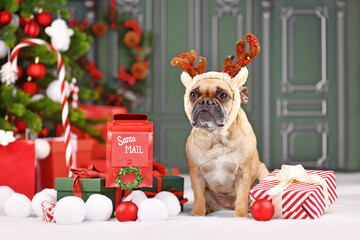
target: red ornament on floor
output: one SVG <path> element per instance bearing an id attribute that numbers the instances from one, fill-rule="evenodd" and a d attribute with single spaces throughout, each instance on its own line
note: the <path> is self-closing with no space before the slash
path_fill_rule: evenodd
<path id="1" fill-rule="evenodd" d="M 27 93 L 31 96 L 35 95 L 38 89 L 37 84 L 34 82 L 28 81 L 24 83 L 21 87 L 22 90 Z"/>
<path id="2" fill-rule="evenodd" d="M 35 22 L 37 21 L 32 20 L 26 24 L 24 30 L 26 35 L 30 37 L 35 38 L 38 36 L 39 32 L 39 25 Z"/>
<path id="3" fill-rule="evenodd" d="M 42 12 L 40 13 L 36 16 L 36 20 L 39 25 L 43 27 L 45 27 L 51 24 L 52 20 L 52 17 L 50 13 L 46 12 Z"/>
<path id="4" fill-rule="evenodd" d="M 45 77 L 46 73 L 46 68 L 44 64 L 38 63 L 32 63 L 28 66 L 27 70 L 27 74 L 32 77 L 36 79 L 41 79 Z"/>
<path id="5" fill-rule="evenodd" d="M 7 11 L 3 10 L 5 11 L 0 11 L 0 27 L 4 26 L 10 23 L 12 19 L 12 18 L 11 14 Z"/>
<path id="6" fill-rule="evenodd" d="M 271 202 L 272 201 L 270 201 L 266 199 L 262 199 L 255 201 L 252 205 L 251 209 L 251 213 L 254 219 L 258 221 L 268 221 L 273 217 L 274 213 L 274 208 Z"/>
<path id="7" fill-rule="evenodd" d="M 137 215 L 138 209 L 137 205 L 135 203 L 128 201 L 120 203 L 116 209 L 115 215 L 118 220 L 118 221 L 122 222 L 131 221 L 136 221 L 138 217 Z"/>

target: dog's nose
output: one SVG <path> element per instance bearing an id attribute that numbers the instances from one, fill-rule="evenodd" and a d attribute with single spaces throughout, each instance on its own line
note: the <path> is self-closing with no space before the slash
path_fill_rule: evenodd
<path id="1" fill-rule="evenodd" d="M 213 99 L 209 98 L 204 98 L 200 100 L 199 99 L 199 104 L 202 105 L 206 104 L 207 105 L 215 105 L 215 101 Z"/>

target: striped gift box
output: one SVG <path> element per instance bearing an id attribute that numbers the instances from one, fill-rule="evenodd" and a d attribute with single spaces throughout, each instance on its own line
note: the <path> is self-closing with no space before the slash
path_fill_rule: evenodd
<path id="1" fill-rule="evenodd" d="M 278 201 L 281 209 L 281 215 L 276 217 L 287 219 L 317 219 L 324 213 L 327 207 L 326 204 L 326 194 L 330 205 L 337 199 L 335 173 L 332 171 L 325 171 L 307 170 L 307 174 L 316 174 L 325 180 L 327 186 L 327 194 L 321 184 L 311 184 L 295 181 L 293 182 L 282 191 L 281 196 Z M 250 190 L 250 199 L 252 203 L 257 200 L 262 199 L 266 199 L 272 201 L 276 211 L 275 201 L 274 197 L 269 195 L 269 190 L 278 185 L 281 182 L 277 180 L 269 180 L 265 179 Z M 268 177 L 275 177 L 280 170 L 274 170 Z"/>

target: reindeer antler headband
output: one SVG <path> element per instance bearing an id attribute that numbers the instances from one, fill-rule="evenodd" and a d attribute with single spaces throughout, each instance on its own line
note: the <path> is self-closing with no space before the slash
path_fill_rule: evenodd
<path id="1" fill-rule="evenodd" d="M 249 33 L 245 37 L 246 41 L 249 43 L 250 47 L 248 52 L 245 52 L 245 41 L 241 40 L 237 41 L 235 47 L 236 51 L 236 55 L 238 60 L 235 64 L 231 64 L 234 58 L 234 55 L 229 55 L 224 61 L 222 72 L 229 74 L 233 79 L 240 71 L 240 70 L 248 64 L 256 57 L 260 50 L 260 46 L 258 40 L 253 34 Z M 186 71 L 192 78 L 198 75 L 205 73 L 205 69 L 207 64 L 206 58 L 202 57 L 199 57 L 199 63 L 195 68 L 194 64 L 198 55 L 195 50 L 191 50 L 187 52 L 175 57 L 171 61 L 171 65 L 175 66 L 176 65 L 180 67 Z"/>

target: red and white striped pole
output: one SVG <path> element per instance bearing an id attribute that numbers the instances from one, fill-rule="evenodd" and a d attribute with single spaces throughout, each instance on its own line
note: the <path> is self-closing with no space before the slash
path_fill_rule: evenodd
<path id="1" fill-rule="evenodd" d="M 66 164 L 69 177 L 71 174 L 70 170 L 72 166 L 72 150 L 70 142 L 70 127 L 69 114 L 68 99 L 66 95 L 65 88 L 65 68 L 63 60 L 59 51 L 58 51 L 49 43 L 41 39 L 31 38 L 22 41 L 17 44 L 12 51 L 10 59 L 12 72 L 13 71 L 17 72 L 17 61 L 18 55 L 20 50 L 24 47 L 39 45 L 44 45 L 51 51 L 56 53 L 57 61 L 58 79 L 61 83 L 61 97 L 62 117 L 62 121 L 64 137 L 65 147 L 65 154 Z"/>

